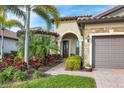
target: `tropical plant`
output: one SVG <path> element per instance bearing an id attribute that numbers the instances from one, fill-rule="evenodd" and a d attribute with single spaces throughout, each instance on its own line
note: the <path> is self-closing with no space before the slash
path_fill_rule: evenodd
<path id="1" fill-rule="evenodd" d="M 27 65 L 24 61 L 23 59 L 19 58 L 17 58 L 16 61 L 16 66 L 17 70 L 25 71 L 27 69 Z"/>
<path id="2" fill-rule="evenodd" d="M 24 55 L 24 60 L 27 64 L 29 69 L 28 60 L 29 62 L 29 38 L 30 24 L 30 12 L 32 11 L 37 14 L 37 15 L 41 17 L 46 21 L 48 30 L 48 32 L 51 24 L 50 17 L 52 16 L 54 19 L 54 21 L 56 25 L 57 28 L 59 24 L 59 17 L 57 9 L 53 6 L 51 5 L 41 5 L 35 6 L 37 5 L 34 6 L 26 5 L 26 16 L 25 29 L 26 33 L 25 31 L 25 46 L 24 50 L 25 48 Z"/>
<path id="3" fill-rule="evenodd" d="M 13 67 L 10 67 L 6 68 L 3 72 L 3 73 L 6 78 L 6 79 L 11 80 L 13 78 L 14 72 L 14 68 Z"/>
<path id="4" fill-rule="evenodd" d="M 41 59 L 37 57 L 38 58 L 30 59 L 30 61 L 29 65 L 33 68 L 37 70 L 39 68 L 41 68 L 39 67 L 43 64 L 42 63 Z"/>
<path id="5" fill-rule="evenodd" d="M 21 18 L 25 19 L 25 15 L 23 11 L 18 7 L 20 6 L 12 5 L 0 5 L 0 28 L 2 32 L 1 37 L 2 35 L 1 44 L 1 59 L 3 59 L 3 54 L 4 46 L 3 42 L 4 44 L 4 30 L 6 30 L 6 28 L 10 28 L 14 26 L 17 26 L 19 22 L 16 20 L 11 20 L 7 21 L 6 19 L 8 11 L 9 12 L 10 12 L 14 14 L 19 17 L 23 17 Z"/>
<path id="6" fill-rule="evenodd" d="M 49 53 L 49 51 L 51 51 L 57 53 L 59 51 L 58 46 L 55 40 L 55 39 L 50 36 L 45 35 L 35 34 L 32 32 L 30 34 L 30 41 L 29 50 L 30 48 L 29 57 L 31 59 L 35 59 L 39 58 L 46 59 L 46 58 Z M 24 55 L 24 35 L 22 34 L 18 43 L 18 47 L 19 51 L 18 50 L 18 55 L 21 59 Z M 46 62 L 45 59 L 44 62 Z"/>
<path id="7" fill-rule="evenodd" d="M 88 72 L 91 72 L 92 71 L 92 67 L 89 63 L 85 63 L 84 66 L 84 70 Z"/>
<path id="8" fill-rule="evenodd" d="M 10 55 L 6 57 L 4 61 L 5 63 L 5 65 L 6 67 L 11 66 L 14 64 L 14 56 L 12 55 Z"/>
<path id="9" fill-rule="evenodd" d="M 0 84 L 4 83 L 6 79 L 6 78 L 3 72 L 1 73 L 0 74 Z"/>
<path id="10" fill-rule="evenodd" d="M 14 79 L 19 80 L 24 80 L 26 77 L 26 73 L 22 71 L 17 71 L 16 73 L 15 71 L 14 78 Z"/>
<path id="11" fill-rule="evenodd" d="M 43 76 L 43 72 L 39 70 L 35 70 L 35 72 L 33 74 L 33 78 L 39 78 Z"/>
<path id="12" fill-rule="evenodd" d="M 87 67 L 92 68 L 92 67 L 89 63 L 85 63 L 84 66 L 85 67 Z"/>

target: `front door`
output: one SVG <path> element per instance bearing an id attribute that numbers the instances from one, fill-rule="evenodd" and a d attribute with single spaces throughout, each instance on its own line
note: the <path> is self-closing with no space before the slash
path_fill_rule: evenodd
<path id="1" fill-rule="evenodd" d="M 68 57 L 69 55 L 69 41 L 63 41 L 63 57 Z"/>

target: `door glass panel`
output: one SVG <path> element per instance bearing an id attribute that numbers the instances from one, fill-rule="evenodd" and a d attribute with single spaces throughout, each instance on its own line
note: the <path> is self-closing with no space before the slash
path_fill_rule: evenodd
<path id="1" fill-rule="evenodd" d="M 76 44 L 76 55 L 79 55 L 79 41 L 77 39 Z"/>
<path id="2" fill-rule="evenodd" d="M 63 57 L 68 57 L 69 53 L 69 41 L 63 41 Z"/>

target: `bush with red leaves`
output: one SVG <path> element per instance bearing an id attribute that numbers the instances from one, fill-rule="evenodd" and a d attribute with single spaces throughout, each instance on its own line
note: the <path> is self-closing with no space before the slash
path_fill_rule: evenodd
<path id="1" fill-rule="evenodd" d="M 4 63 L 1 62 L 0 65 L 0 72 L 4 70 L 5 66 Z"/>
<path id="2" fill-rule="evenodd" d="M 37 59 L 31 59 L 29 62 L 29 64 L 32 68 L 37 69 L 42 65 L 41 59 L 39 58 L 35 58 Z"/>
<path id="3" fill-rule="evenodd" d="M 16 63 L 16 66 L 17 70 L 25 71 L 27 69 L 27 65 L 24 61 L 23 59 L 18 59 Z"/>
<path id="4" fill-rule="evenodd" d="M 56 60 L 62 60 L 64 58 L 60 55 L 52 54 L 51 56 L 50 53 L 47 57 L 47 60 L 50 62 Z"/>
<path id="5" fill-rule="evenodd" d="M 5 64 L 4 62 L 6 68 L 7 67 L 8 67 L 13 65 L 14 63 L 14 56 L 12 55 L 7 56 L 4 60 Z"/>

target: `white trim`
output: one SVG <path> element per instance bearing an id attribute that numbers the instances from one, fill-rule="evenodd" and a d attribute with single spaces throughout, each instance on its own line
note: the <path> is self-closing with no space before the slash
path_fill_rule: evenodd
<path id="1" fill-rule="evenodd" d="M 92 64 L 92 35 L 89 35 L 89 50 L 90 54 L 89 52 L 90 62 L 89 62 L 91 66 Z"/>
<path id="2" fill-rule="evenodd" d="M 124 35 L 124 32 L 115 32 L 111 33 L 99 33 L 89 34 L 89 36 L 101 36 L 114 35 Z"/>
<path id="3" fill-rule="evenodd" d="M 99 33 L 89 34 L 89 61 L 91 62 L 89 62 L 92 66 L 92 37 L 95 36 L 103 36 L 116 35 L 124 35 L 124 32 L 114 32 L 112 33 Z"/>
<path id="4" fill-rule="evenodd" d="M 82 41 L 79 41 L 79 56 L 83 57 L 82 56 Z"/>
<path id="5" fill-rule="evenodd" d="M 62 45 L 60 46 L 61 47 L 61 53 L 63 55 L 63 42 L 65 40 L 65 41 L 68 40 L 69 41 L 69 57 L 71 53 L 71 45 L 73 44 L 71 43 L 71 39 L 62 39 L 65 34 L 71 33 L 73 34 L 76 35 L 77 39 L 79 42 L 82 42 L 83 41 L 83 37 L 78 35 L 76 32 L 69 30 L 65 31 L 64 33 L 61 34 L 60 38 L 59 38 L 59 41 L 62 41 Z M 80 53 L 79 55 L 83 53 Z M 82 50 L 81 48 L 80 50 Z M 80 46 L 79 46 L 80 47 Z M 82 52 L 82 51 L 81 51 Z"/>

